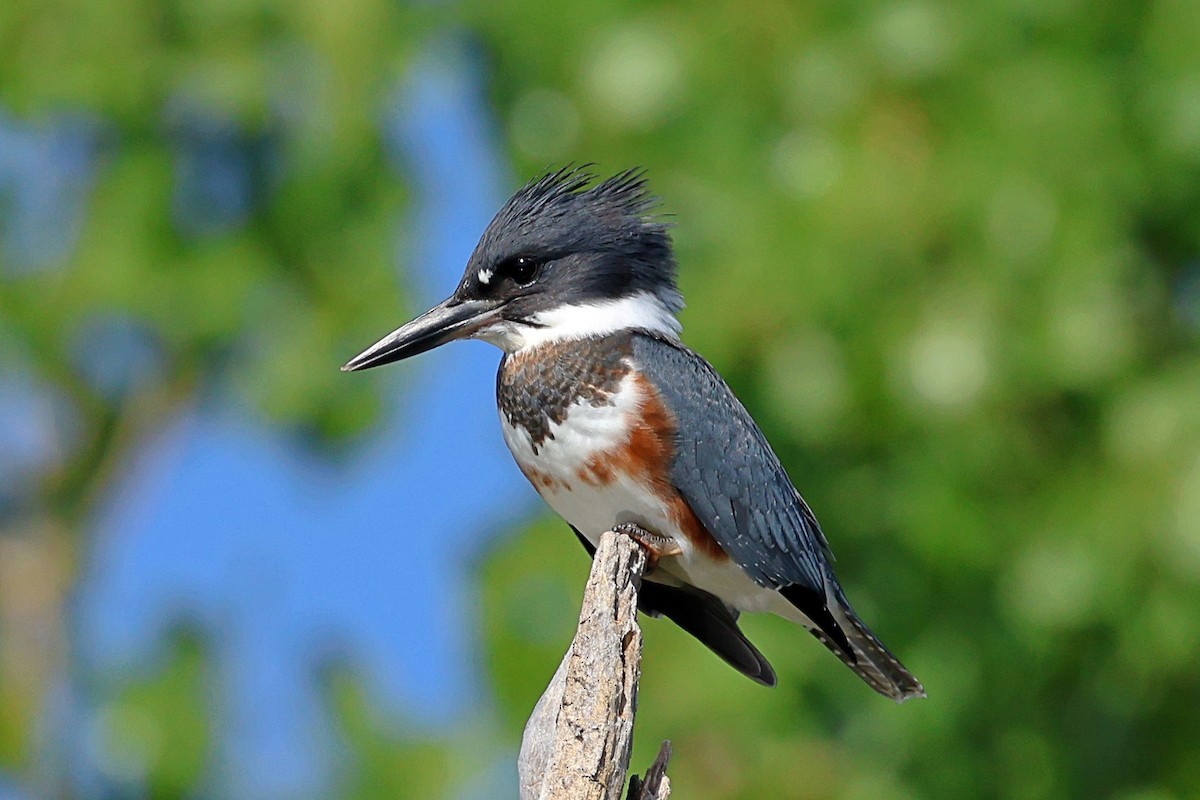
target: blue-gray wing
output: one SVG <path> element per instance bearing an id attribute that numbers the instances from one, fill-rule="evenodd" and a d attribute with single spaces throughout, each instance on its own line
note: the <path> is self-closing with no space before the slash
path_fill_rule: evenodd
<path id="1" fill-rule="evenodd" d="M 731 558 L 759 583 L 773 588 L 796 584 L 819 590 L 823 599 L 828 547 L 816 519 L 791 482 L 781 464 L 756 423 L 716 371 L 704 359 L 676 342 L 640 334 L 633 336 L 634 362 L 659 392 L 677 421 L 676 448 L 671 473 L 672 480 L 701 522 Z"/>

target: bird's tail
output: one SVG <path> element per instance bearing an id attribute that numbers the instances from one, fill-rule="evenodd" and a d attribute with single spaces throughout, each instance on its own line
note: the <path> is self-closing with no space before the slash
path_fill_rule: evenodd
<path id="1" fill-rule="evenodd" d="M 920 682 L 874 635 L 855 613 L 839 588 L 834 584 L 831 591 L 822 596 L 820 592 L 798 585 L 784 587 L 781 592 L 807 619 L 805 624 L 810 632 L 871 687 L 884 696 L 901 703 L 913 697 L 925 697 L 925 692 Z"/>
<path id="2" fill-rule="evenodd" d="M 644 580 L 639 591 L 638 609 L 652 617 L 666 616 L 705 645 L 717 655 L 744 675 L 765 686 L 772 687 L 777 684 L 776 674 L 770 663 L 748 639 L 737 624 L 738 614 L 714 595 L 692 586 L 672 586 Z M 570 527 L 589 554 L 594 557 L 596 548 L 576 527 Z"/>
<path id="3" fill-rule="evenodd" d="M 666 616 L 705 645 L 717 655 L 744 675 L 765 686 L 772 687 L 776 685 L 776 675 L 770 663 L 746 637 L 737 624 L 737 615 L 717 597 L 693 587 L 675 587 L 644 581 L 639 596 L 639 609 L 651 616 Z"/>

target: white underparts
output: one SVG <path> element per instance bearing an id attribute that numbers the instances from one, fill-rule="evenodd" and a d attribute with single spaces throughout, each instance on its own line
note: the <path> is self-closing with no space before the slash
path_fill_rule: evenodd
<path id="1" fill-rule="evenodd" d="M 651 531 L 674 539 L 683 552 L 664 558 L 650 580 L 671 585 L 693 585 L 708 591 L 739 611 L 770 611 L 811 626 L 782 596 L 755 583 L 732 559 L 713 560 L 680 529 L 669 505 L 642 476 L 617 471 L 608 481 L 586 480 L 591 462 L 598 457 L 620 452 L 629 442 L 630 432 L 646 401 L 644 391 L 632 374 L 624 378 L 608 402 L 596 405 L 584 399 L 570 406 L 562 420 L 549 426 L 548 435 L 535 446 L 526 429 L 513 425 L 501 414 L 503 436 L 518 464 L 550 507 L 595 545 L 602 533 L 621 523 L 634 522 Z"/>
<path id="2" fill-rule="evenodd" d="M 475 337 L 493 344 L 510 353 L 526 348 L 559 341 L 605 335 L 631 329 L 645 330 L 672 338 L 678 338 L 682 327 L 675 315 L 659 298 L 648 292 L 642 292 L 630 296 L 611 300 L 565 305 L 534 315 L 530 324 L 506 320 L 498 322 L 476 333 Z"/>

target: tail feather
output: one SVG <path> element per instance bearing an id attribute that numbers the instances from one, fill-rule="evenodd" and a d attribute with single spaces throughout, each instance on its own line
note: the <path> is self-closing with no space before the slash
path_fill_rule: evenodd
<path id="1" fill-rule="evenodd" d="M 642 585 L 638 603 L 640 610 L 652 616 L 666 616 L 738 671 L 760 684 L 770 687 L 776 686 L 777 676 L 770 663 L 747 638 L 738 626 L 736 614 L 715 596 L 692 587 L 673 587 L 646 581 Z"/>
<path id="2" fill-rule="evenodd" d="M 786 599 L 805 615 L 811 623 L 806 625 L 812 634 L 865 682 L 882 695 L 900 703 L 914 697 L 925 697 L 925 692 L 919 681 L 874 635 L 854 612 L 840 590 L 835 589 L 824 596 L 819 592 L 797 584 L 780 589 Z"/>
<path id="3" fill-rule="evenodd" d="M 879 641 L 849 606 L 834 609 L 834 616 L 844 623 L 843 629 L 852 646 L 854 662 L 851 666 L 866 682 L 882 694 L 898 702 L 903 702 L 914 697 L 926 697 L 925 690 L 917 678 L 905 668 L 898 658 Z"/>
<path id="4" fill-rule="evenodd" d="M 728 664 L 756 682 L 773 688 L 777 682 L 776 673 L 767 659 L 747 638 L 737 624 L 738 615 L 717 597 L 694 587 L 676 587 L 645 580 L 641 587 L 638 600 L 639 610 L 652 617 L 666 616 L 697 639 Z M 571 526 L 572 530 L 589 555 L 594 556 L 595 548 L 579 530 Z"/>

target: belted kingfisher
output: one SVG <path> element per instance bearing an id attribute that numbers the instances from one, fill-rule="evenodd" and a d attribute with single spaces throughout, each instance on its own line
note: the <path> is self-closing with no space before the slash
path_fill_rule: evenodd
<path id="1" fill-rule="evenodd" d="M 832 555 L 823 532 L 755 422 L 712 366 L 680 342 L 682 297 L 676 285 L 676 264 L 667 227 L 653 212 L 659 201 L 648 192 L 643 172 L 631 169 L 598 183 L 585 168 L 564 168 L 528 183 L 505 204 L 485 230 L 452 296 L 376 343 L 342 367 L 346 372 L 371 368 L 416 355 L 458 338 L 478 338 L 503 350 L 496 386 L 503 436 L 521 471 L 591 553 L 603 532 L 626 525 L 650 552 L 653 568 L 646 574 L 638 604 L 644 613 L 668 617 L 743 674 L 764 685 L 776 684 L 774 668 L 738 627 L 740 612 L 771 612 L 804 626 L 877 692 L 898 701 L 925 694 L 920 682 L 872 634 L 852 609 L 832 569 Z"/>

